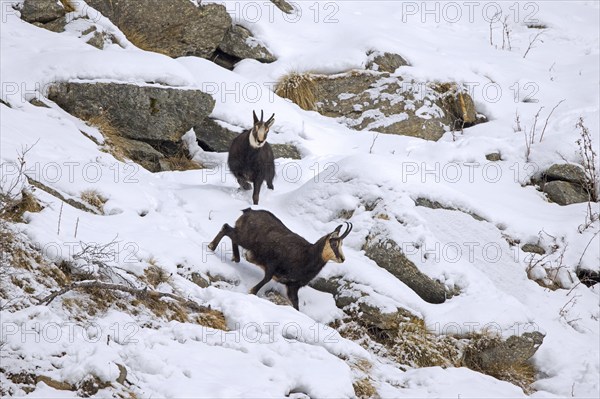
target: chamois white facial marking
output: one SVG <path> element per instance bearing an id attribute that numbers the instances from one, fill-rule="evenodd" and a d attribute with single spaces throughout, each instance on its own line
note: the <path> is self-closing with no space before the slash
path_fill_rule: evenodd
<path id="1" fill-rule="evenodd" d="M 249 142 L 252 148 L 259 148 L 263 147 L 266 142 L 267 136 L 270 128 L 274 122 L 274 113 L 268 121 L 264 122 L 263 118 L 264 114 L 261 110 L 261 116 L 260 121 L 257 117 L 255 113 L 253 113 L 254 120 L 254 124 L 249 136 Z"/>

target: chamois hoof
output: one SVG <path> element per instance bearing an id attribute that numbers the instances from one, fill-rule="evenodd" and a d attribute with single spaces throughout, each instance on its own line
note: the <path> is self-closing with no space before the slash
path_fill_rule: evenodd
<path id="1" fill-rule="evenodd" d="M 239 263 L 240 262 L 240 258 L 238 257 L 233 256 L 231 260 L 236 263 Z"/>
<path id="2" fill-rule="evenodd" d="M 209 243 L 207 247 L 209 250 L 214 252 L 216 247 L 213 243 Z"/>

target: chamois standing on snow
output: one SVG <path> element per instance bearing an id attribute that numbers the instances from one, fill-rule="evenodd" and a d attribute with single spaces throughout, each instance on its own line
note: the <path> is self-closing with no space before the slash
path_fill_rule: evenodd
<path id="1" fill-rule="evenodd" d="M 259 121 L 253 110 L 253 128 L 242 132 L 232 142 L 229 149 L 228 161 L 228 165 L 231 171 L 236 178 L 242 189 L 247 190 L 251 188 L 250 181 L 253 185 L 253 201 L 254 205 L 258 204 L 261 187 L 263 182 L 266 181 L 268 189 L 274 190 L 273 181 L 275 175 L 274 156 L 270 144 L 266 142 L 267 136 L 270 128 L 274 122 L 274 113 L 265 123 L 263 120 L 263 111 L 261 111 L 261 117 Z"/>
<path id="2" fill-rule="evenodd" d="M 224 236 L 228 236 L 232 240 L 233 252 L 233 261 L 237 263 L 240 259 L 239 245 L 246 249 L 246 260 L 259 266 L 264 270 L 264 278 L 250 290 L 250 294 L 255 294 L 267 283 L 272 279 L 286 285 L 288 297 L 295 309 L 299 311 L 298 292 L 300 288 L 307 285 L 322 269 L 328 261 L 342 263 L 345 259 L 342 249 L 343 240 L 352 231 L 352 224 L 348 223 L 345 231 L 341 234 L 342 225 L 338 226 L 334 231 L 320 238 L 316 243 L 312 244 L 305 239 L 290 230 L 274 215 L 270 212 L 262 210 L 253 210 L 249 208 L 242 211 L 243 215 L 238 218 L 233 229 L 229 224 L 224 224 L 218 234 L 208 246 L 210 250 L 214 251 Z"/>

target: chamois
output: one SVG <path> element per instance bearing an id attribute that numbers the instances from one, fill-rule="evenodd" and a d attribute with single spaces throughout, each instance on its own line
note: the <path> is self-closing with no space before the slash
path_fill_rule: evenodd
<path id="1" fill-rule="evenodd" d="M 352 224 L 348 223 L 344 233 L 340 234 L 342 225 L 338 226 L 334 231 L 320 238 L 316 243 L 312 244 L 302 237 L 291 231 L 272 213 L 264 210 L 253 210 L 249 208 L 242 211 L 244 213 L 237 220 L 234 228 L 225 223 L 208 247 L 211 251 L 215 250 L 224 236 L 228 236 L 232 240 L 233 252 L 233 261 L 237 263 L 240 259 L 239 245 L 246 249 L 246 260 L 257 265 L 263 269 L 265 273 L 264 278 L 250 290 L 250 294 L 255 294 L 267 283 L 272 279 L 286 285 L 288 297 L 295 309 L 299 311 L 298 290 L 309 283 L 322 269 L 329 260 L 342 264 L 345 259 L 342 249 L 343 240 L 352 231 Z"/>
<path id="2" fill-rule="evenodd" d="M 229 168 L 237 180 L 242 189 L 247 190 L 251 188 L 250 181 L 253 185 L 253 204 L 257 206 L 259 199 L 259 194 L 263 182 L 266 181 L 268 189 L 274 190 L 273 181 L 275 174 L 274 157 L 272 149 L 270 145 L 266 140 L 270 128 L 274 122 L 274 113 L 265 123 L 263 120 L 263 111 L 261 111 L 261 117 L 260 121 L 253 110 L 253 128 L 242 132 L 232 142 L 229 149 L 228 160 L 228 164 Z"/>

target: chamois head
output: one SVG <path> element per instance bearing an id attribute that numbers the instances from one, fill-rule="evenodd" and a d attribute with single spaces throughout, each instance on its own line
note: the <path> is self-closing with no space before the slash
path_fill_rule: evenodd
<path id="1" fill-rule="evenodd" d="M 340 235 L 340 232 L 343 225 L 339 225 L 333 232 L 325 236 L 325 242 L 321 256 L 324 261 L 333 261 L 337 263 L 343 263 L 345 259 L 342 248 L 343 239 L 349 234 L 353 227 L 351 223 L 345 222 L 347 226 L 345 232 Z"/>
<path id="2" fill-rule="evenodd" d="M 267 136 L 270 128 L 274 122 L 274 113 L 265 123 L 263 120 L 264 113 L 261 109 L 261 117 L 259 121 L 256 114 L 253 110 L 253 122 L 254 124 L 249 137 L 250 145 L 254 148 L 259 148 L 263 146 L 266 142 Z"/>

